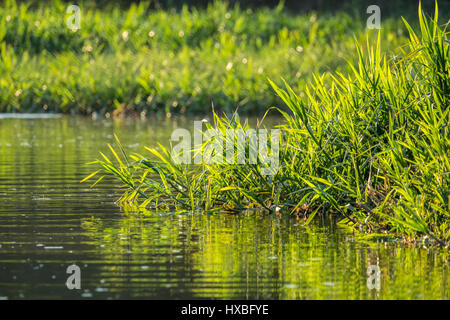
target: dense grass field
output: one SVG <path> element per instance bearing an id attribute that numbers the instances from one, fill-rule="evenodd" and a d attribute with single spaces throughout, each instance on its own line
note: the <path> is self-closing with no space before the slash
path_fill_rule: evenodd
<path id="1" fill-rule="evenodd" d="M 8 1 L 0 7 L 0 50 L 2 62 L 0 66 L 0 112 L 57 112 L 81 114 L 98 114 L 163 113 L 209 113 L 213 102 L 216 110 L 233 111 L 238 105 L 240 112 L 264 112 L 268 106 L 282 104 L 268 83 L 267 78 L 280 80 L 283 76 L 301 95 L 315 73 L 342 71 L 347 74 L 350 70 L 345 59 L 356 60 L 355 43 L 363 44 L 368 34 L 371 42 L 376 41 L 376 32 L 366 29 L 365 12 L 357 16 L 343 12 L 306 13 L 294 14 L 281 6 L 277 8 L 243 9 L 218 2 L 201 9 L 184 7 L 180 10 L 153 10 L 146 4 L 132 5 L 128 8 L 81 6 L 81 28 L 76 31 L 67 27 L 67 3 L 56 1 L 36 6 Z M 407 31 L 400 19 L 400 13 L 396 16 L 382 19 L 382 41 L 383 51 L 391 52 L 406 40 Z"/>
<path id="2" fill-rule="evenodd" d="M 128 157 L 118 140 L 118 153 L 111 147 L 114 161 L 102 154 L 103 158 L 97 162 L 105 173 L 115 175 L 127 188 L 121 204 L 142 210 L 220 211 L 224 210 L 238 212 L 252 207 L 277 214 L 295 215 L 307 224 L 317 215 L 330 215 L 351 228 L 377 237 L 394 236 L 409 240 L 423 238 L 446 245 L 450 237 L 450 130 L 449 126 L 450 108 L 450 44 L 446 25 L 440 26 L 437 9 L 433 20 L 419 10 L 419 26 L 414 29 L 405 21 L 410 38 L 403 43 L 398 56 L 390 56 L 381 50 L 381 37 L 372 45 L 369 39 L 366 48 L 358 46 L 355 52 L 357 63 L 349 62 L 350 74 L 335 73 L 317 76 L 311 83 L 300 90 L 284 82 L 283 88 L 271 81 L 272 87 L 288 108 L 288 112 L 278 109 L 286 121 L 279 127 L 281 138 L 279 157 L 280 164 L 274 175 L 260 174 L 266 166 L 264 157 L 259 157 L 257 162 L 242 164 L 221 161 L 203 162 L 201 166 L 179 163 L 172 152 L 163 147 L 148 149 L 152 156 L 132 155 Z M 234 117 L 221 117 L 216 115 L 213 123 L 205 125 L 227 137 L 227 129 L 247 129 L 247 124 Z M 194 154 L 214 143 L 211 139 L 204 139 L 204 145 L 186 151 Z M 236 147 L 236 140 L 231 137 L 231 146 Z M 248 155 L 252 147 L 249 142 L 246 147 Z M 273 152 L 274 142 L 268 142 Z"/>

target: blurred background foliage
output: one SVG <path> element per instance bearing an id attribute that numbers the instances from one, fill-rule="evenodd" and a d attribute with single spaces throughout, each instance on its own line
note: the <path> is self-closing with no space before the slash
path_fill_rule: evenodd
<path id="1" fill-rule="evenodd" d="M 223 2 L 225 2 L 232 6 L 238 5 L 242 8 L 262 8 L 260 7 L 274 8 L 282 4 L 284 8 L 297 13 L 304 13 L 312 10 L 324 12 L 327 11 L 336 11 L 341 10 L 359 15 L 370 5 L 376 5 L 380 6 L 386 15 L 397 14 L 401 12 L 405 14 L 413 13 L 415 16 L 419 0 L 322 0 L 243 0 L 228 0 Z M 218 0 L 153 0 L 148 1 L 151 9 L 169 9 L 171 8 L 180 9 L 185 5 L 192 7 L 204 8 Z M 126 8 L 133 4 L 137 4 L 143 2 L 138 0 L 118 0 L 112 1 L 106 0 L 84 1 L 76 1 L 64 0 L 63 2 L 71 4 L 83 3 L 84 6 L 96 7 L 103 8 L 112 6 Z M 434 8 L 434 0 L 424 0 L 422 2 L 423 10 L 431 12 Z M 46 2 L 50 3 L 54 1 L 50 0 L 31 0 L 19 0 L 18 2 L 30 3 L 35 6 Z M 449 9 L 450 3 L 443 0 L 441 6 L 443 10 Z"/>
<path id="2" fill-rule="evenodd" d="M 89 114 L 96 112 L 101 114 L 160 113 L 203 113 L 211 111 L 212 103 L 218 109 L 230 112 L 239 106 L 241 112 L 264 112 L 268 106 L 282 104 L 268 84 L 267 77 L 277 81 L 284 77 L 302 96 L 305 85 L 311 80 L 314 73 L 349 71 L 345 60 L 354 57 L 355 42 L 364 43 L 366 38 L 375 39 L 378 31 L 366 29 L 366 1 L 289 1 L 279 4 L 275 1 L 225 2 L 173 1 L 133 2 L 127 1 L 111 2 L 103 1 L 78 3 L 81 9 L 81 29 L 74 31 L 66 26 L 68 1 L 15 1 L 7 0 L 0 8 L 0 112 L 55 112 Z M 381 2 L 383 49 L 395 53 L 395 49 L 405 42 L 406 31 L 400 17 L 411 12 L 415 18 L 410 20 L 413 25 L 417 20 L 417 1 L 403 1 L 394 0 Z M 433 6 L 433 1 L 425 1 L 427 9 Z M 445 12 L 446 1 L 442 1 L 441 12 Z"/>

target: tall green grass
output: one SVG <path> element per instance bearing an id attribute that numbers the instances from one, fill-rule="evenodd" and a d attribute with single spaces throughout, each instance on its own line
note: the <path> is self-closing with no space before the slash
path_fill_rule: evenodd
<path id="1" fill-rule="evenodd" d="M 299 90 L 309 82 L 312 74 L 333 71 L 349 72 L 343 57 L 350 57 L 355 48 L 353 34 L 361 44 L 366 36 L 365 21 L 344 12 L 318 14 L 313 12 L 295 15 L 281 8 L 246 10 L 219 1 L 203 9 L 184 7 L 181 11 L 165 10 L 151 10 L 148 4 L 131 5 L 128 9 L 86 7 L 81 4 L 81 29 L 74 32 L 65 25 L 67 3 L 56 1 L 36 6 L 7 0 L 0 8 L 0 112 L 55 112 L 89 114 L 96 112 L 101 114 L 152 113 L 209 113 L 212 100 L 218 109 L 230 112 L 240 105 L 240 112 L 264 111 L 266 106 L 282 102 L 272 92 L 266 78 L 279 79 L 282 75 Z M 405 38 L 406 30 L 399 19 L 383 19 L 385 49 L 393 49 Z"/>
<path id="2" fill-rule="evenodd" d="M 119 142 L 120 156 L 111 148 L 115 161 L 102 154 L 103 159 L 96 162 L 102 166 L 103 173 L 112 174 L 120 179 L 127 189 L 120 202 L 135 208 L 161 210 L 209 211 L 222 210 L 237 211 L 254 207 L 275 213 L 297 215 L 308 223 L 319 214 L 331 214 L 350 227 L 374 235 L 390 234 L 412 239 L 425 236 L 441 242 L 448 241 L 450 234 L 450 208 L 449 201 L 450 163 L 448 154 L 450 143 L 449 118 L 450 80 L 449 57 L 450 44 L 446 27 L 438 24 L 437 5 L 434 19 L 426 17 L 419 6 L 419 31 L 414 31 L 405 20 L 405 25 L 409 32 L 409 39 L 398 56 L 390 57 L 381 51 L 381 34 L 374 46 L 368 41 L 366 50 L 359 46 L 357 50 L 358 62 L 348 64 L 353 73 L 315 76 L 313 82 L 304 88 L 305 95 L 301 96 L 286 83 L 284 90 L 271 81 L 272 86 L 290 110 L 274 108 L 284 116 L 285 123 L 281 125 L 282 141 L 280 153 L 280 167 L 275 176 L 260 175 L 262 163 L 251 165 L 205 164 L 201 166 L 176 164 L 169 151 L 162 147 L 149 150 L 153 156 L 132 155 L 128 158 Z M 213 124 L 207 126 L 224 132 L 228 128 L 246 128 L 248 124 L 242 123 L 236 115 L 231 118 L 215 116 Z"/>

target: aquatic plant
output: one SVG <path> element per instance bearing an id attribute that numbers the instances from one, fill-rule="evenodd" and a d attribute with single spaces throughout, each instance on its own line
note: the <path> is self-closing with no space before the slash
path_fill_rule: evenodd
<path id="1" fill-rule="evenodd" d="M 167 148 L 162 147 L 148 149 L 153 156 L 132 155 L 128 158 L 119 142 L 120 156 L 110 147 L 116 161 L 110 161 L 105 155 L 95 163 L 102 165 L 103 171 L 118 177 L 127 188 L 121 200 L 122 205 L 159 210 L 180 210 L 197 211 L 226 210 L 237 211 L 253 207 L 279 214 L 295 214 L 305 219 L 306 224 L 319 214 L 331 214 L 353 229 L 378 235 L 387 234 L 401 235 L 409 239 L 425 236 L 441 242 L 449 240 L 450 206 L 449 202 L 450 164 L 448 153 L 450 144 L 449 118 L 450 81 L 448 32 L 438 24 L 438 9 L 436 4 L 435 18 L 428 18 L 419 7 L 419 35 L 404 21 L 409 33 L 409 42 L 401 48 L 402 55 L 390 58 L 381 52 L 381 34 L 374 46 L 368 40 L 367 49 L 357 46 L 358 63 L 355 67 L 350 61 L 351 74 L 336 73 L 326 82 L 328 75 L 314 76 L 314 81 L 304 89 L 304 97 L 300 96 L 285 81 L 285 90 L 270 81 L 273 88 L 289 109 L 273 108 L 283 115 L 285 123 L 280 126 L 282 141 L 279 157 L 280 165 L 278 172 L 272 176 L 260 175 L 261 162 L 253 165 L 213 164 L 193 165 L 177 164 Z M 247 128 L 236 115 L 230 118 L 215 115 L 213 123 L 206 126 L 223 132 L 229 128 Z"/>

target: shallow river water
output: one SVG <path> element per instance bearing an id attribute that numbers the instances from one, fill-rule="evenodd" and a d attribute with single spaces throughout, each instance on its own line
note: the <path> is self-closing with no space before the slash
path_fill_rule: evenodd
<path id="1" fill-rule="evenodd" d="M 144 153 L 144 146 L 151 146 L 159 142 L 167 144 L 172 130 L 177 127 L 192 128 L 192 121 L 167 119 L 94 120 L 75 117 L 63 117 L 36 119 L 32 117 L 12 118 L 3 115 L 0 119 L 0 299 L 60 298 L 111 299 L 123 298 L 178 299 L 449 299 L 448 250 L 440 248 L 412 247 L 395 242 L 357 241 L 351 233 L 336 226 L 332 222 L 318 221 L 307 228 L 295 219 L 258 213 L 249 213 L 240 215 L 160 214 L 143 215 L 123 212 L 114 202 L 120 195 L 117 181 L 107 178 L 91 189 L 88 184 L 79 181 L 97 168 L 85 164 L 96 159 L 99 151 L 108 152 L 106 143 L 114 141 L 113 134 L 117 133 L 127 150 Z M 81 273 L 81 290 L 66 288 L 67 267 L 73 264 L 79 265 Z M 379 290 L 375 276 L 369 277 L 367 272 L 370 265 L 373 270 L 379 270 Z"/>

